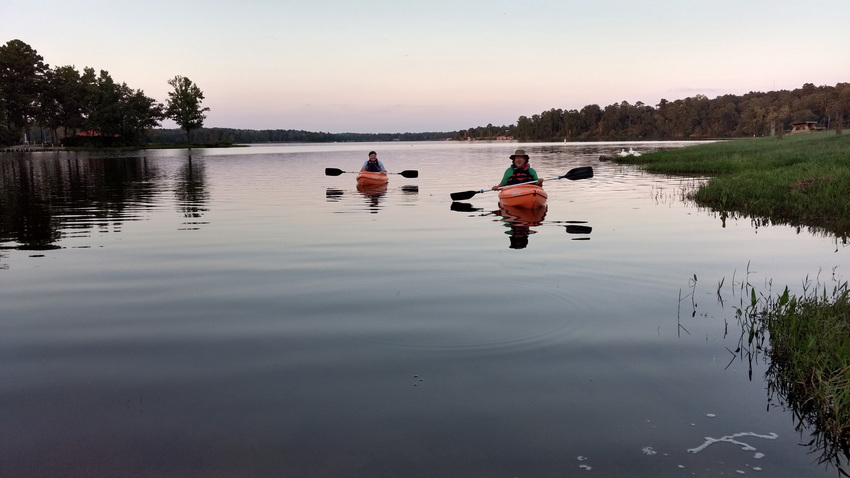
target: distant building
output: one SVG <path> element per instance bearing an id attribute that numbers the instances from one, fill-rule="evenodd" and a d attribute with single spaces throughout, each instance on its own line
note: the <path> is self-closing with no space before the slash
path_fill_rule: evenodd
<path id="1" fill-rule="evenodd" d="M 798 133 L 804 133 L 816 131 L 821 131 L 825 129 L 823 127 L 817 126 L 817 122 L 813 121 L 807 121 L 805 122 L 796 122 L 792 123 L 792 129 L 790 132 L 791 134 Z"/>

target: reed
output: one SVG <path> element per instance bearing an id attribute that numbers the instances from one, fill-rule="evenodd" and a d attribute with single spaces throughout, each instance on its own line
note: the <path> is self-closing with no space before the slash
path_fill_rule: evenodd
<path id="1" fill-rule="evenodd" d="M 730 214 L 757 218 L 763 223 L 787 224 L 798 227 L 807 227 L 829 233 L 845 239 L 850 235 L 850 160 L 850 135 L 837 135 L 830 133 L 810 133 L 797 135 L 786 135 L 781 141 L 774 137 L 725 141 L 645 154 L 638 157 L 617 158 L 618 162 L 638 165 L 650 172 L 674 175 L 709 177 L 705 183 L 688 194 L 687 198 L 721 213 L 725 217 Z"/>
<path id="2" fill-rule="evenodd" d="M 842 470 L 842 462 L 850 456 L 850 303 L 847 282 L 842 282 L 829 291 L 826 286 L 817 286 L 799 296 L 791 296 L 787 289 L 779 296 L 754 302 L 743 315 L 750 317 L 755 330 L 767 331 L 770 337 L 768 380 L 768 387 L 772 394 L 777 394 L 795 414 L 799 430 L 809 429 L 813 437 L 811 444 L 822 450 L 821 462 L 830 461 Z"/>

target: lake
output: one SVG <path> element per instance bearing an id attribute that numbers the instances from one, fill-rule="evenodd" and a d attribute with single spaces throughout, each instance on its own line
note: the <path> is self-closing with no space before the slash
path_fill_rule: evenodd
<path id="1" fill-rule="evenodd" d="M 631 147 L 640 152 L 683 147 L 691 143 L 393 143 L 266 145 L 224 149 L 164 150 L 112 153 L 3 153 L 0 163 L 0 476 L 348 476 L 631 477 L 760 475 L 773 477 L 836 476 L 835 468 L 819 462 L 807 430 L 796 432 L 793 414 L 767 392 L 764 355 L 736 353 L 742 335 L 735 314 L 750 286 L 762 295 L 842 281 L 849 248 L 831 236 L 742 218 L 725 218 L 682 199 L 701 179 L 658 176 L 598 159 Z M 498 183 L 515 148 L 526 149 L 549 194 L 547 211 L 530 217 L 501 211 L 492 185 Z M 353 175 L 373 149 L 391 173 L 418 170 L 416 179 L 392 173 L 386 189 L 358 189 Z M 593 166 L 593 179 L 552 179 L 581 166 Z M 452 203 L 451 192 L 484 189 L 465 202 Z M 336 176 L 325 175 L 325 167 L 348 171 Z"/>

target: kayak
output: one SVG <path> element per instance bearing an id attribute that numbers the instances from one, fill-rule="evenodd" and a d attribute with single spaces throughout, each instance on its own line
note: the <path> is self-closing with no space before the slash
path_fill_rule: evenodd
<path id="1" fill-rule="evenodd" d="M 547 194 L 542 187 L 535 184 L 521 184 L 504 188 L 499 190 L 499 201 L 501 206 L 524 208 L 533 209 L 545 207 L 548 198 Z"/>
<path id="2" fill-rule="evenodd" d="M 386 173 L 371 172 L 365 171 L 360 171 L 357 176 L 357 185 L 368 186 L 386 184 L 388 181 L 388 177 Z"/>

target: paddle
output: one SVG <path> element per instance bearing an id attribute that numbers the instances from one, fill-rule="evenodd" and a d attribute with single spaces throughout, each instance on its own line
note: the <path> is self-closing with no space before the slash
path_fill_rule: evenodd
<path id="1" fill-rule="evenodd" d="M 592 167 L 587 166 L 572 169 L 564 175 L 546 179 L 547 180 L 553 180 L 565 178 L 572 180 L 578 180 L 592 178 L 593 176 L 593 171 Z M 453 201 L 460 201 L 469 199 L 479 193 L 489 191 L 492 189 L 484 189 L 480 190 L 474 190 L 451 193 L 450 196 Z M 535 181 L 528 182 L 505 186 L 498 189 L 503 189 L 524 184 L 532 184 L 537 182 Z"/>
<path id="2" fill-rule="evenodd" d="M 338 176 L 344 173 L 359 173 L 359 171 L 345 171 L 335 168 L 325 168 L 325 174 L 328 176 Z M 386 173 L 389 174 L 399 174 L 406 178 L 418 178 L 418 170 L 405 170 L 398 173 Z"/>

